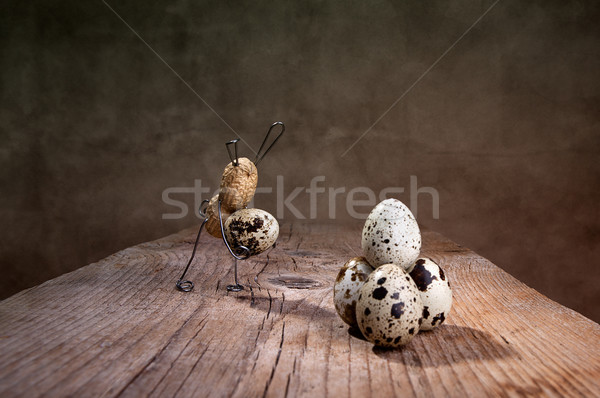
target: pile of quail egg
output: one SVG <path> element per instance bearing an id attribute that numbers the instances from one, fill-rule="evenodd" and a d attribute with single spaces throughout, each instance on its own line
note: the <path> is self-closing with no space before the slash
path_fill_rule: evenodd
<path id="1" fill-rule="evenodd" d="M 449 281 L 441 267 L 429 258 L 419 258 L 421 246 L 421 234 L 415 218 L 409 209 L 398 199 L 386 199 L 378 204 L 370 213 L 365 223 L 362 234 L 362 248 L 364 257 L 355 257 L 346 262 L 339 272 L 334 287 L 334 305 L 339 315 L 348 325 L 359 328 L 365 338 L 377 346 L 396 347 L 409 343 L 419 331 L 432 330 L 444 322 L 452 306 L 452 293 Z"/>

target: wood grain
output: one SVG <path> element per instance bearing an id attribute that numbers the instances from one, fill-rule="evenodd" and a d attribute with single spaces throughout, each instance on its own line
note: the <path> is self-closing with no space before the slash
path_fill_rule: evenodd
<path id="1" fill-rule="evenodd" d="M 488 396 L 600 396 L 600 325 L 532 290 L 479 255 L 433 232 L 424 232 L 424 254 L 439 262 L 452 282 L 455 304 L 446 323 L 436 330 L 419 334 L 406 348 L 392 350 L 378 349 L 351 332 L 336 315 L 332 301 L 332 286 L 339 267 L 349 258 L 360 254 L 360 226 L 348 228 L 331 225 L 283 224 L 276 248 L 240 263 L 240 279 L 251 288 L 239 293 L 228 293 L 224 287 L 233 280 L 233 264 L 221 241 L 206 235 L 201 238 L 201 246 L 189 275 L 197 286 L 190 294 L 177 291 L 174 286 L 191 252 L 195 234 L 194 229 L 129 248 L 100 261 L 0 301 L 0 396 L 233 396 L 237 397 L 292 396 Z"/>

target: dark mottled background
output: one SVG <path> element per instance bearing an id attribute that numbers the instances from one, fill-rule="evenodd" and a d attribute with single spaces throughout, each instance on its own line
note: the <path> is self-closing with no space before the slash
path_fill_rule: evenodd
<path id="1" fill-rule="evenodd" d="M 289 131 L 261 166 L 260 186 L 275 186 L 276 175 L 283 174 L 286 196 L 295 186 L 307 186 L 313 176 L 325 175 L 324 187 L 406 187 L 399 198 L 409 203 L 410 175 L 417 176 L 419 186 L 435 187 L 440 193 L 440 219 L 433 219 L 430 196 L 419 195 L 419 222 L 477 251 L 540 292 L 599 322 L 600 190 L 600 14 L 597 2 L 500 0 L 350 152 L 340 157 L 491 5 L 493 1 L 375 1 L 241 2 L 166 0 L 152 1 L 109 1 L 110 5 L 255 150 L 272 121 L 284 119 Z M 221 172 L 228 159 L 223 143 L 236 135 L 101 1 L 51 1 L 2 2 L 0 16 L 1 107 L 0 111 L 1 261 L 0 298 L 140 242 L 156 238 L 198 223 L 192 214 L 180 220 L 162 219 L 160 215 L 178 210 L 162 202 L 162 191 L 171 186 L 192 187 L 196 178 L 215 189 Z M 353 223 L 359 231 L 362 221 L 352 219 L 344 209 L 344 194 L 336 200 L 338 223 Z M 275 193 L 258 195 L 256 205 L 276 213 Z M 316 217 L 328 220 L 328 198 L 321 194 Z M 304 215 L 309 216 L 307 194 L 302 194 L 293 202 Z M 193 206 L 192 194 L 172 196 Z M 283 221 L 294 219 L 288 211 Z"/>

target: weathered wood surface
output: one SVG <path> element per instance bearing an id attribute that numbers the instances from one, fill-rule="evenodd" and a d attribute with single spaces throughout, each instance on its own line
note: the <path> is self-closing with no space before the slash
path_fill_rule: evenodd
<path id="1" fill-rule="evenodd" d="M 440 262 L 453 284 L 455 303 L 447 322 L 436 331 L 419 334 L 406 348 L 393 350 L 374 349 L 370 343 L 352 335 L 333 310 L 332 285 L 339 267 L 349 258 L 360 254 L 360 228 L 308 225 L 283 225 L 277 248 L 240 263 L 240 278 L 254 289 L 230 294 L 223 287 L 232 281 L 232 262 L 221 241 L 206 235 L 189 275 L 197 287 L 190 293 L 178 292 L 174 286 L 192 249 L 195 233 L 193 229 L 121 251 L 101 261 L 55 279 L 0 302 L 0 396 L 201 396 L 410 396 L 512 396 L 535 395 L 560 396 L 600 396 L 600 326 L 530 289 L 485 259 L 433 232 L 424 233 L 424 254 Z"/>

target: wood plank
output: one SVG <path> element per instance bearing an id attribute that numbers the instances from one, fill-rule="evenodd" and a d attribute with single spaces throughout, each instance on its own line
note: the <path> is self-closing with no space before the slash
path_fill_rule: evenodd
<path id="1" fill-rule="evenodd" d="M 402 395 L 425 396 L 600 396 L 600 325 L 532 290 L 487 260 L 436 233 L 425 231 L 423 253 L 439 262 L 452 282 L 455 303 L 447 322 L 437 330 L 420 334 L 406 347 L 394 350 L 379 349 L 352 334 L 334 312 L 331 288 L 339 267 L 349 258 L 360 254 L 360 227 L 307 224 L 284 225 L 276 248 L 240 263 L 240 279 L 251 288 L 239 293 L 226 292 L 225 286 L 233 280 L 232 260 L 219 240 L 203 235 L 200 249 L 189 275 L 197 287 L 190 293 L 181 293 L 173 287 L 191 252 L 196 232 L 193 228 L 165 238 L 123 250 L 103 260 L 20 293 L 0 302 L 0 396 L 221 396 L 367 396 Z"/>

